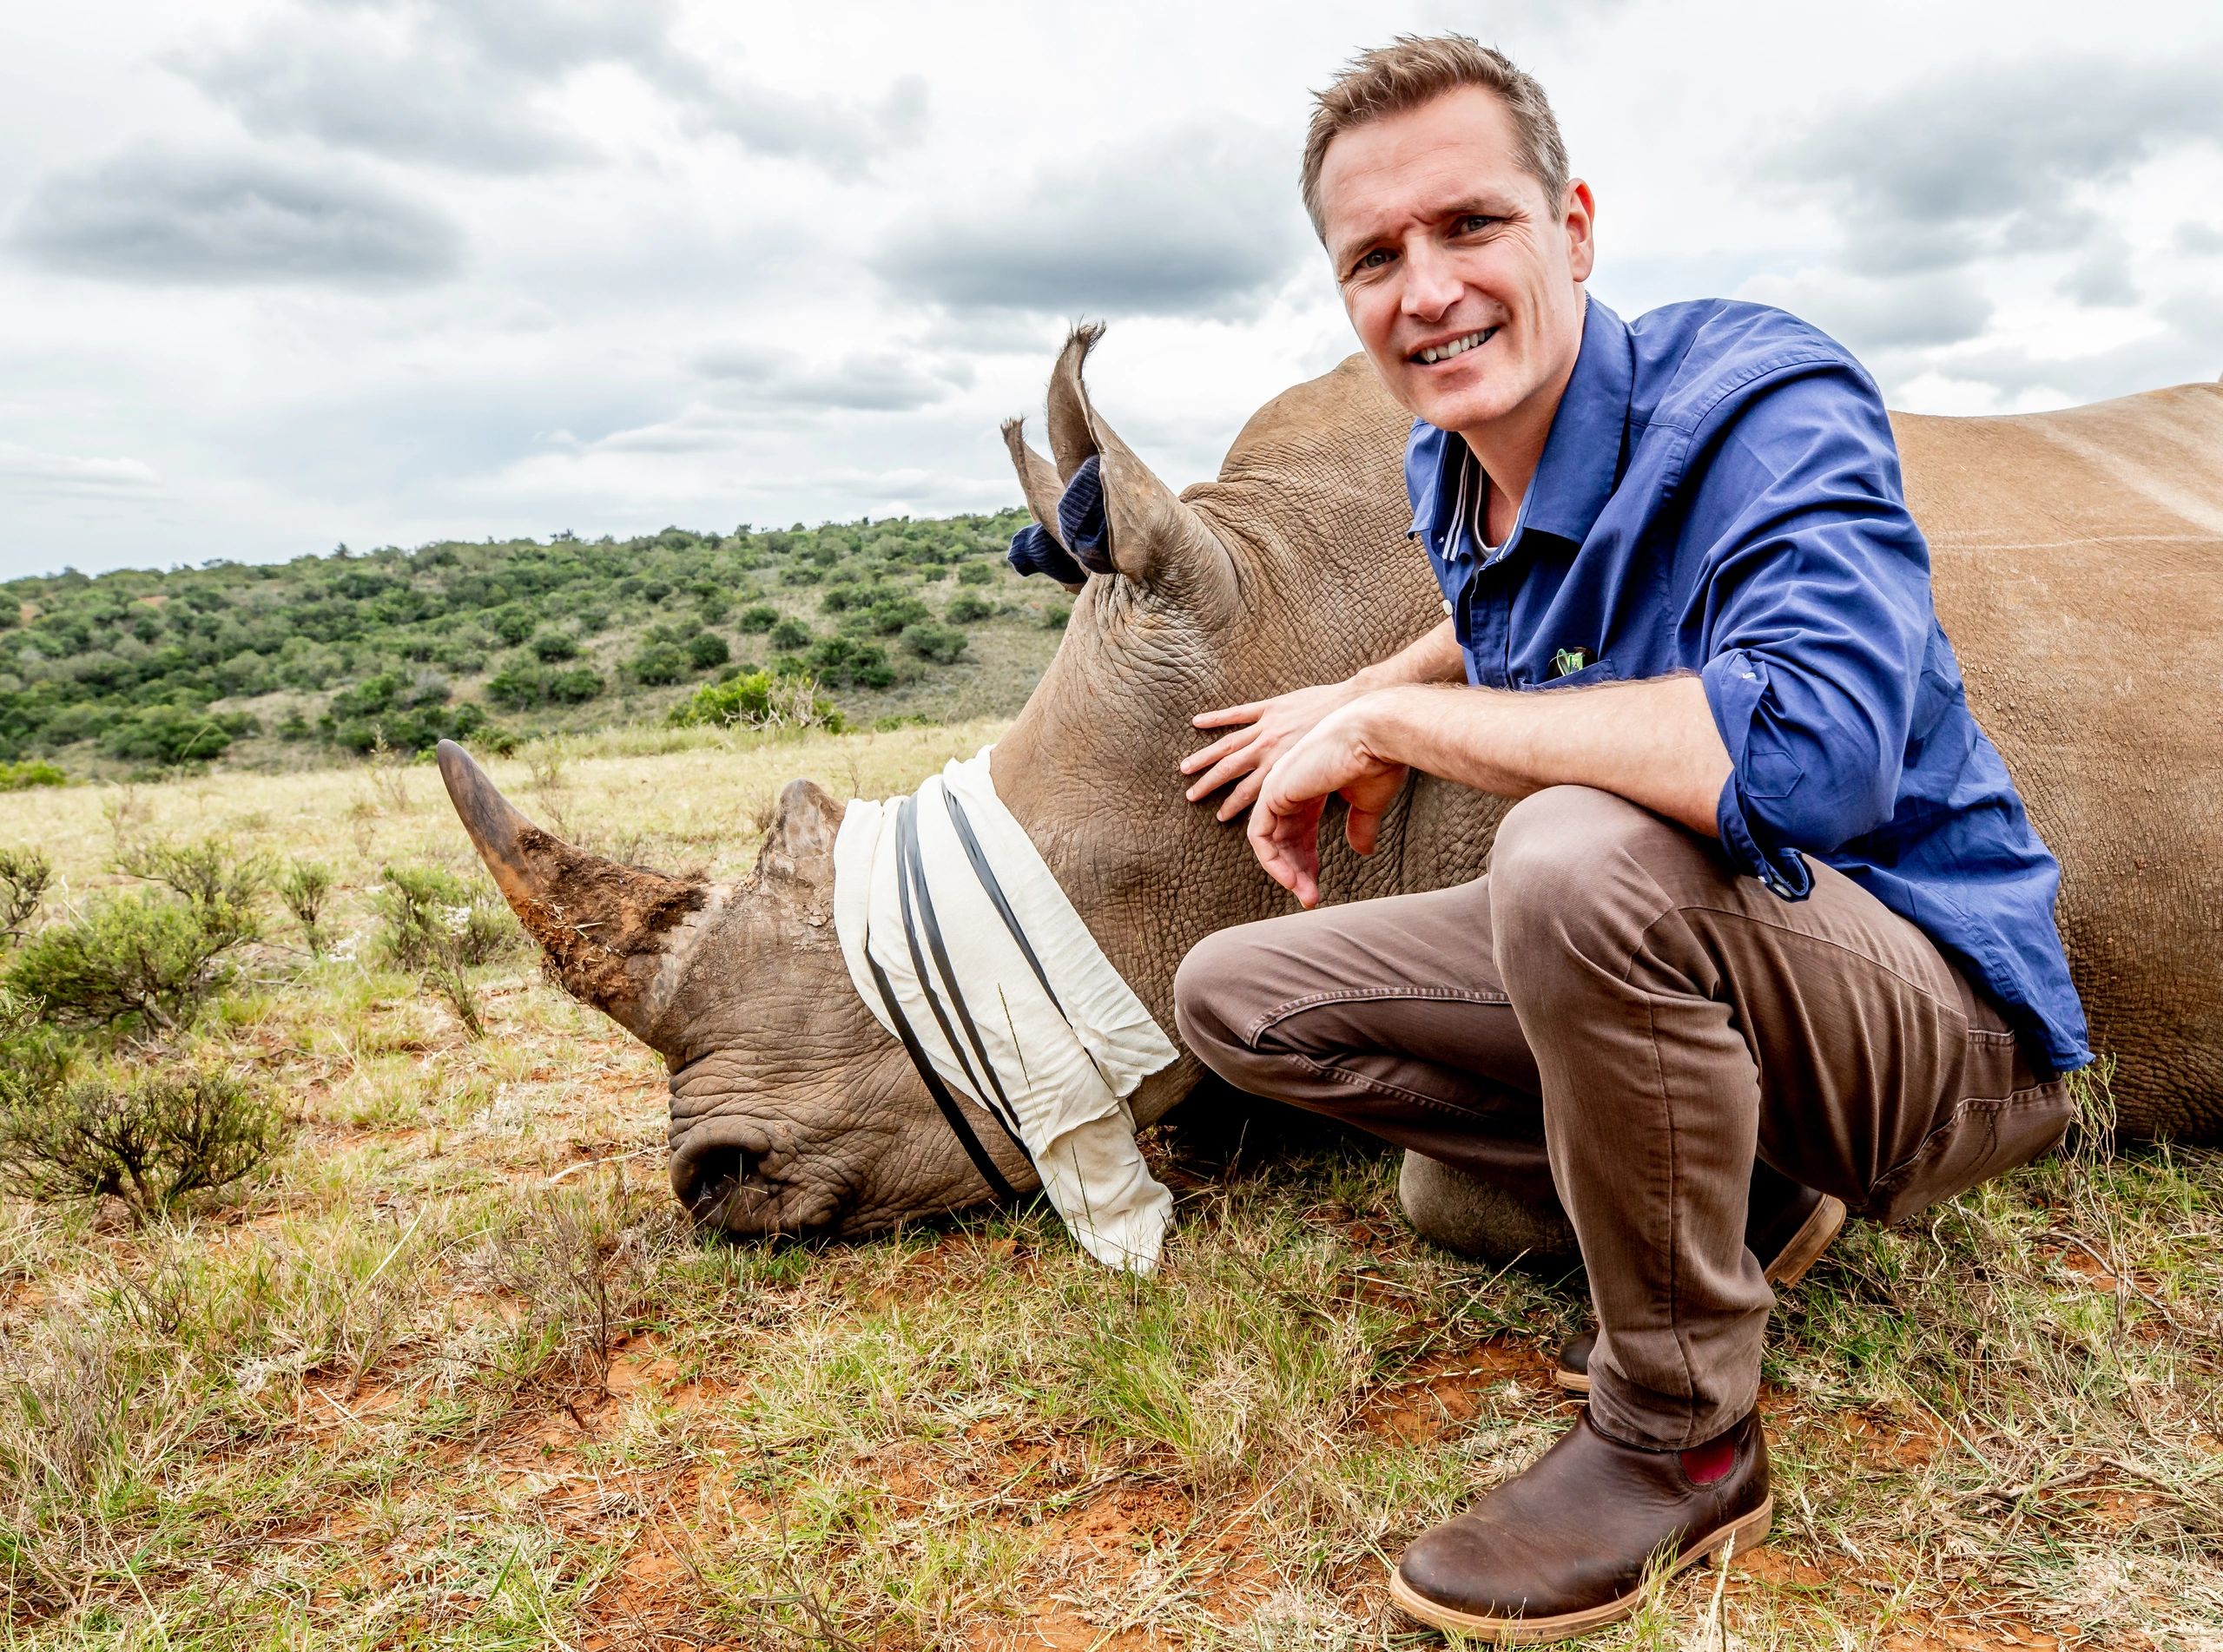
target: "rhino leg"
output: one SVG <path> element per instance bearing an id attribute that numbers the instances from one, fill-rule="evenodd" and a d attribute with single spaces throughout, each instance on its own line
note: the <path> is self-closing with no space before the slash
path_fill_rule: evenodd
<path id="1" fill-rule="evenodd" d="M 1408 1150 L 1404 1156 L 1399 1180 L 1399 1199 L 1407 1217 L 1424 1237 L 1462 1255 L 1501 1266 L 1524 1256 L 1533 1264 L 1570 1267 L 1580 1260 L 1579 1247 L 1571 1224 L 1555 1200 L 1541 1206 L 1521 1200 L 1503 1188 L 1436 1160 Z"/>

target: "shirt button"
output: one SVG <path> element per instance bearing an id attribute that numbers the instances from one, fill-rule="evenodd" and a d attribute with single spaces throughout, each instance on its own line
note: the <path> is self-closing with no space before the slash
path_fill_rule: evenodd
<path id="1" fill-rule="evenodd" d="M 1454 611 L 1453 602 L 1448 598 L 1444 598 L 1441 603 L 1443 612 L 1448 615 L 1452 615 Z"/>

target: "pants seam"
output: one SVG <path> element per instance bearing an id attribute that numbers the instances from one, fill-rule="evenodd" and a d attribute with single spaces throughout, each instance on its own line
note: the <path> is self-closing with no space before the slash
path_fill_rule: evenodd
<path id="1" fill-rule="evenodd" d="M 1303 1011 L 1334 1004 L 1386 1002 L 1395 1000 L 1423 1000 L 1511 1007 L 1507 995 L 1468 989 L 1387 986 L 1340 990 L 1313 994 L 1283 1002 L 1261 1011 L 1246 1028 L 1243 1041 L 1253 1047 L 1266 1031 Z"/>

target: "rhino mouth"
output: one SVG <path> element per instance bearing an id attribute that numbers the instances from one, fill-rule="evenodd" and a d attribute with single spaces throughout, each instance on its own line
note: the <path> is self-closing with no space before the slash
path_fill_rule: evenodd
<path id="1" fill-rule="evenodd" d="M 697 1122 L 673 1144 L 670 1174 L 675 1196 L 699 1225 L 737 1236 L 771 1238 L 832 1234 L 840 1231 L 851 1201 L 849 1189 L 839 1183 L 796 1175 L 765 1130 L 745 1121 L 713 1117 Z"/>

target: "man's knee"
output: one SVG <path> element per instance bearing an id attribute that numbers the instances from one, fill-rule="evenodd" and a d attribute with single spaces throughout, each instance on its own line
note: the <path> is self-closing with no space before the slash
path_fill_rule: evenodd
<path id="1" fill-rule="evenodd" d="M 1177 1032 L 1191 1051 L 1224 1077 L 1240 1084 L 1239 1069 L 1247 1068 L 1255 1053 L 1241 1030 L 1252 1018 L 1242 1001 L 1255 971 L 1250 967 L 1241 929 L 1210 934 L 1191 948 L 1178 967 L 1173 982 Z"/>
<path id="2" fill-rule="evenodd" d="M 1692 833 L 1614 793 L 1587 787 L 1558 786 L 1532 794 L 1511 807 L 1501 822 L 1491 854 L 1489 882 L 1493 931 L 1500 969 L 1512 991 L 1572 955 L 1593 959 L 1633 948 L 1661 915 L 1674 909 L 1694 879 L 1701 884 L 1718 875 L 1706 845 Z"/>

